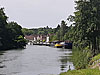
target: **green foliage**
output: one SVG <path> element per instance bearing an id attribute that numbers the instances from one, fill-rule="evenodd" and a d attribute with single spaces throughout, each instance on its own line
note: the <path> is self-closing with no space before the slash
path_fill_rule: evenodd
<path id="1" fill-rule="evenodd" d="M 4 12 L 4 8 L 1 8 L 0 11 L 0 50 L 9 49 L 18 48 L 22 47 L 21 48 L 26 45 L 24 38 L 24 36 L 21 30 L 23 28 L 15 22 L 13 22 L 7 23 L 7 17 Z"/>
<path id="2" fill-rule="evenodd" d="M 73 55 L 72 60 L 73 58 L 73 63 L 76 69 L 83 69 L 87 68 L 88 65 L 90 60 L 91 55 L 91 51 L 90 50 L 85 48 L 83 51 L 83 49 L 74 47 L 73 50 Z"/>
<path id="3" fill-rule="evenodd" d="M 60 40 L 64 40 L 64 38 L 63 38 L 65 34 L 67 31 L 68 27 L 65 25 L 68 25 L 64 22 L 66 21 L 62 21 L 61 23 L 60 32 Z"/>
<path id="4" fill-rule="evenodd" d="M 99 54 L 95 56 L 91 59 L 90 63 L 94 63 L 92 62 L 96 61 L 100 59 L 100 54 Z"/>
<path id="5" fill-rule="evenodd" d="M 100 1 L 98 0 L 89 0 L 91 1 L 77 0 L 79 1 L 75 1 L 76 5 L 75 9 L 77 10 L 74 12 L 74 16 L 70 15 L 68 18 L 68 19 L 71 23 L 72 21 L 74 26 L 71 26 L 68 32 L 65 34 L 64 39 L 66 39 L 73 40 L 75 45 L 79 45 L 81 48 L 85 48 L 85 47 L 89 46 L 90 50 L 91 50 L 93 55 L 98 54 L 100 51 L 99 52 L 100 46 L 100 40 L 99 42 L 100 38 L 100 13 L 99 15 L 100 11 L 100 7 L 99 9 Z"/>
<path id="6" fill-rule="evenodd" d="M 35 35 L 34 31 L 26 28 L 22 28 L 22 31 L 24 35 L 30 35 L 34 33 Z"/>
<path id="7" fill-rule="evenodd" d="M 26 46 L 26 41 L 22 35 L 18 36 L 16 40 L 15 40 L 17 44 L 18 49 L 19 48 L 23 48 L 23 46 Z"/>
<path id="8" fill-rule="evenodd" d="M 5 48 L 3 47 L 7 45 L 4 43 L 7 43 L 7 39 L 6 41 L 7 35 L 6 33 L 7 31 L 6 27 L 7 23 L 7 17 L 4 12 L 4 8 L 0 8 L 0 49 Z"/>
<path id="9" fill-rule="evenodd" d="M 66 34 L 65 32 L 64 39 L 65 40 L 69 40 L 73 41 L 76 40 L 72 37 L 74 37 L 74 27 L 72 26 L 70 26 L 68 31 L 67 32 Z"/>
<path id="10" fill-rule="evenodd" d="M 62 75 L 100 75 L 100 70 L 96 69 L 84 69 L 80 70 L 74 70 L 63 73 L 59 74 Z"/>
<path id="11" fill-rule="evenodd" d="M 61 25 L 58 24 L 57 28 L 54 29 L 54 33 L 55 34 L 54 37 L 52 37 L 52 41 L 54 41 L 54 40 L 61 40 L 61 41 L 64 41 L 64 35 L 65 35 L 65 33 L 67 33 L 69 29 L 69 28 L 64 20 L 61 21 Z M 55 33 L 56 33 L 56 34 Z"/>
<path id="12" fill-rule="evenodd" d="M 17 48 L 21 48 L 26 45 L 26 40 L 25 42 L 24 36 L 21 30 L 22 30 L 22 27 L 15 22 L 12 22 L 8 23 L 7 27 L 9 31 L 8 30 L 9 36 L 10 40 L 11 38 L 12 43 L 10 44 L 14 45 L 11 47 Z"/>
<path id="13" fill-rule="evenodd" d="M 69 28 L 64 20 L 62 20 L 61 23 L 61 25 L 57 24 L 59 25 L 55 28 L 51 28 L 47 26 L 48 27 L 34 29 L 29 29 L 23 28 L 22 31 L 24 35 L 50 35 L 50 41 L 59 40 L 64 40 L 64 36 L 66 32 L 67 32 Z"/>
<path id="14" fill-rule="evenodd" d="M 44 35 L 53 34 L 55 32 L 53 31 L 54 29 L 48 27 L 48 25 L 45 29 L 45 27 L 43 28 L 31 29 L 23 28 L 22 31 L 24 35 Z"/>
<path id="15" fill-rule="evenodd" d="M 50 38 L 51 43 L 52 41 L 57 40 L 57 36 L 55 35 L 53 35 L 51 39 L 51 36 Z"/>

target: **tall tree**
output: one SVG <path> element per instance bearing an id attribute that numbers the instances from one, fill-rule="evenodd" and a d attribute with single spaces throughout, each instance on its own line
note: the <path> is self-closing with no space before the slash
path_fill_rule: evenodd
<path id="1" fill-rule="evenodd" d="M 0 49 L 4 49 L 7 44 L 6 45 L 7 41 L 7 33 L 6 35 L 7 29 L 6 30 L 7 21 L 7 17 L 4 12 L 4 8 L 1 8 L 0 11 Z"/>
<path id="2" fill-rule="evenodd" d="M 10 39 L 12 43 L 10 44 L 12 44 L 14 48 L 19 48 L 25 46 L 26 42 L 25 44 L 26 41 L 24 40 L 24 36 L 21 29 L 23 28 L 15 22 L 12 22 L 8 23 L 8 27 L 7 25 L 9 35 L 9 39 Z"/>
<path id="3" fill-rule="evenodd" d="M 99 51 L 99 46 L 100 32 L 100 10 L 99 6 L 100 4 L 100 0 L 79 0 L 74 2 L 76 2 L 76 8 L 75 6 L 76 12 L 74 13 L 75 15 L 73 18 L 71 15 L 70 19 L 69 17 L 70 21 L 74 21 L 73 20 L 74 17 L 75 26 L 73 30 L 74 31 L 73 36 L 74 34 L 73 38 L 76 40 L 74 40 L 75 42 L 80 41 L 77 43 L 81 42 L 79 43 L 83 42 L 83 45 L 87 43 L 90 47 L 94 55 L 98 53 Z M 91 47 L 92 44 L 92 49 Z"/>
<path id="4" fill-rule="evenodd" d="M 12 22 L 8 23 L 7 20 L 8 17 L 6 16 L 4 12 L 4 8 L 1 8 L 0 11 L 0 50 L 9 49 L 16 48 L 20 48 L 26 45 L 26 40 L 25 42 L 24 36 L 21 30 L 23 28 L 21 26 L 14 22 Z"/>
<path id="5" fill-rule="evenodd" d="M 65 39 L 63 38 L 65 34 L 67 31 L 68 27 L 65 25 L 67 25 L 64 20 L 61 21 L 60 34 L 60 39 L 63 40 Z"/>

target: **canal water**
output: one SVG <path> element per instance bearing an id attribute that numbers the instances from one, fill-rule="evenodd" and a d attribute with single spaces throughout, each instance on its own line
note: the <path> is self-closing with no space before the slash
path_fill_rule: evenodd
<path id="1" fill-rule="evenodd" d="M 0 51 L 0 75 L 57 75 L 61 73 L 62 72 L 66 72 L 69 68 L 70 65 L 70 69 L 74 69 L 73 63 L 70 60 L 71 55 L 72 57 L 72 51 L 67 49 L 63 49 L 44 46 L 39 46 L 27 45 L 26 49 L 22 49 L 21 51 L 21 49 L 13 50 L 4 51 Z"/>

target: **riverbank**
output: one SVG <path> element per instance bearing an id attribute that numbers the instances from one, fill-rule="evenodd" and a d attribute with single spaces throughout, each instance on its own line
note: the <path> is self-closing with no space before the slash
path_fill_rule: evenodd
<path id="1" fill-rule="evenodd" d="M 26 49 L 26 46 L 22 46 L 24 47 L 16 47 L 8 48 L 0 49 L 0 51 L 6 51 L 16 49 L 16 50 L 21 49 Z"/>
<path id="2" fill-rule="evenodd" d="M 100 75 L 100 70 L 98 69 L 83 69 L 81 70 L 76 70 L 70 71 L 63 73 L 59 74 L 62 75 Z"/>
<path id="3" fill-rule="evenodd" d="M 87 69 L 74 70 L 62 73 L 59 75 L 100 75 L 100 64 L 99 66 L 100 60 L 100 54 L 99 54 L 95 56 L 94 56 L 90 61 Z"/>

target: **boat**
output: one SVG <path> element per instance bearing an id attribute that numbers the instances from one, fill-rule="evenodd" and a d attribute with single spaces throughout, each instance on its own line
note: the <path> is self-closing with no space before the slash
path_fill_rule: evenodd
<path id="1" fill-rule="evenodd" d="M 50 42 L 50 46 L 53 47 L 55 47 L 55 45 L 60 43 L 60 41 L 58 40 L 54 40 L 56 41 Z"/>
<path id="2" fill-rule="evenodd" d="M 72 49 L 72 42 L 70 41 L 65 41 L 64 45 L 63 45 L 65 49 Z"/>
<path id="3" fill-rule="evenodd" d="M 55 46 L 57 48 L 62 48 L 64 46 L 59 43 L 56 43 Z"/>

